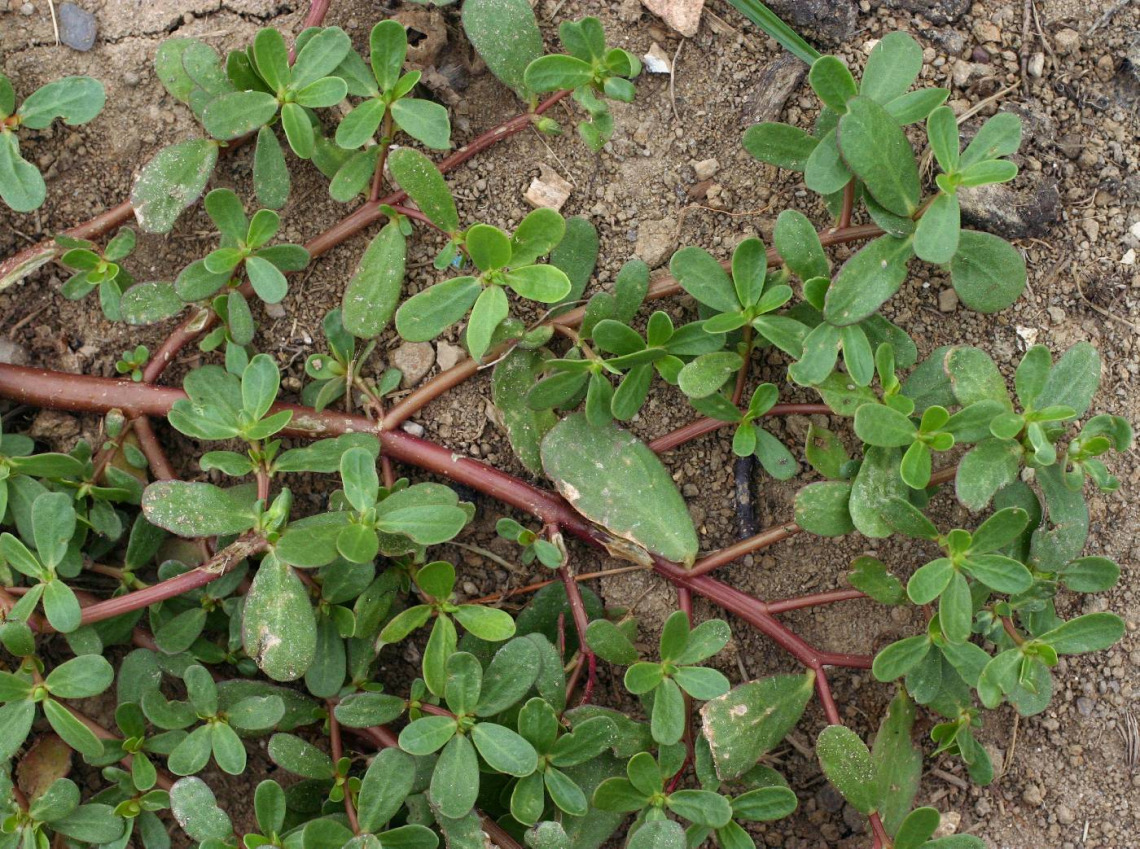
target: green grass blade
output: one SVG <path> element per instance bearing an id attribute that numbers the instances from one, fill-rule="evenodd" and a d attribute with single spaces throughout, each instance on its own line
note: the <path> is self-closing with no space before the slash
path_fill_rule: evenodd
<path id="1" fill-rule="evenodd" d="M 730 4 L 792 54 L 810 66 L 821 54 L 816 50 L 770 9 L 758 0 L 727 0 Z"/>

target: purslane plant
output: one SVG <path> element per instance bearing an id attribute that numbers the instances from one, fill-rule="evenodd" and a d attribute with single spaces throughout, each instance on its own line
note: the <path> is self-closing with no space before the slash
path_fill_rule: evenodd
<path id="1" fill-rule="evenodd" d="M 0 73 L 0 200 L 17 212 L 30 212 L 42 205 L 46 198 L 46 185 L 40 170 L 22 156 L 18 134 L 23 127 L 29 130 L 44 130 L 58 118 L 69 126 L 78 126 L 94 120 L 102 110 L 106 100 L 105 89 L 101 82 L 86 76 L 69 76 L 46 84 L 27 96 L 17 106 L 14 86 L 8 77 Z"/>
<path id="2" fill-rule="evenodd" d="M 947 267 L 964 304 L 989 312 L 1009 304 L 1025 285 L 1024 261 L 1001 239 L 960 229 L 957 192 L 1013 177 L 1020 128 L 1009 114 L 990 117 L 963 152 L 944 90 L 908 90 L 921 70 L 921 49 L 908 35 L 889 34 L 873 49 L 859 83 L 835 56 L 815 59 L 808 79 L 825 106 L 813 134 L 771 123 L 748 130 L 744 146 L 761 160 L 799 169 L 835 210 L 837 228 L 822 234 L 797 210 L 780 213 L 771 243 L 745 238 L 724 264 L 697 246 L 678 251 L 664 286 L 636 259 L 577 310 L 598 260 L 598 236 L 588 222 L 539 209 L 511 234 L 479 222 L 462 230 L 444 171 L 414 148 L 390 149 L 397 129 L 433 149 L 451 143 L 445 111 L 414 96 L 416 73 L 403 74 L 407 34 L 391 20 L 372 29 L 367 64 L 340 29 L 320 27 L 322 11 L 298 39 L 295 63 L 273 29 L 225 60 L 192 39 L 169 39 L 155 61 L 161 79 L 214 136 L 168 148 L 143 169 L 134 198 L 143 229 L 162 230 L 203 191 L 222 143 L 256 131 L 252 182 L 259 205 L 282 207 L 290 181 L 276 124 L 293 150 L 329 176 L 334 198 L 370 197 L 339 226 L 339 240 L 386 216 L 324 326 L 328 350 L 308 357 L 304 408 L 280 404 L 280 368 L 258 342 L 250 296 L 277 303 L 294 272 L 335 242 L 269 246 L 281 219 L 268 208 L 248 217 L 237 193 L 216 189 L 204 201 L 223 242 L 173 281 L 120 286 L 131 237 L 58 243 L 81 273 L 64 295 L 101 288 L 132 324 L 159 321 L 192 304 L 191 315 L 150 360 L 143 346 L 122 356 L 123 382 L 0 366 L 0 394 L 34 405 L 105 411 L 105 443 L 44 454 L 23 434 L 0 434 L 0 642 L 16 661 L 0 674 L 0 753 L 9 760 L 0 847 L 51 842 L 168 848 L 165 810 L 202 847 L 477 847 L 595 848 L 623 828 L 632 849 L 753 845 L 747 825 L 793 814 L 797 798 L 779 773 L 761 762 L 802 719 L 814 689 L 827 723 L 815 741 L 823 774 L 869 823 L 876 847 L 974 849 L 983 841 L 969 834 L 934 839 L 939 813 L 914 805 L 923 756 L 913 737 L 917 703 L 940 716 L 929 749 L 963 759 L 974 782 L 991 781 L 994 769 L 978 737 L 986 712 L 1005 702 L 1029 716 L 1048 705 L 1059 656 L 1101 650 L 1121 638 L 1123 621 L 1107 611 L 1066 618 L 1067 594 L 1110 590 L 1121 573 L 1111 559 L 1082 556 L 1090 527 L 1084 485 L 1109 493 L 1120 486 L 1103 459 L 1132 445 L 1132 427 L 1118 416 L 1087 416 L 1099 383 L 1100 356 L 1080 342 L 1055 361 L 1042 345 L 1030 348 L 1013 376 L 1016 401 L 999 366 L 976 347 L 940 348 L 919 364 L 916 345 L 876 310 L 903 285 L 912 256 Z M 792 478 L 800 464 L 762 420 L 784 411 L 775 382 L 749 388 L 749 365 L 762 348 L 855 434 L 854 456 L 837 435 L 813 423 L 803 455 L 824 480 L 802 487 L 791 522 L 698 560 L 700 540 L 684 500 L 655 451 L 618 425 L 642 411 L 658 376 L 703 416 L 668 445 L 732 424 L 734 454 L 757 456 L 766 476 Z M 462 25 L 489 68 L 529 106 L 509 127 L 554 130 L 537 95 L 570 96 L 586 111 L 579 133 L 595 149 L 614 131 L 602 97 L 630 101 L 639 65 L 591 19 L 559 27 L 567 55 L 548 55 L 526 0 L 466 0 Z M 391 320 L 404 339 L 434 339 L 465 318 L 469 361 L 435 380 L 451 384 L 493 356 L 492 399 L 522 466 L 550 480 L 563 498 L 394 428 L 434 396 L 435 381 L 385 410 L 400 375 L 379 363 L 380 337 Z M 824 536 L 905 534 L 930 546 L 925 566 L 859 557 L 847 578 L 853 587 L 771 602 L 748 597 L 707 573 L 801 529 Z M 523 567 L 536 561 L 558 573 L 517 615 L 473 594 L 444 550 L 477 515 L 471 499 L 444 484 L 395 477 L 393 459 L 439 475 L 533 515 L 541 530 L 507 516 L 494 523 L 510 550 L 465 549 Z M 777 619 L 780 612 L 859 598 L 922 609 L 926 626 L 871 656 L 816 650 Z M 563 533 L 654 571 L 678 588 L 678 609 L 663 624 L 656 660 L 641 659 L 633 611 L 607 610 L 580 580 L 582 559 Z M 694 619 L 692 594 L 761 631 L 806 669 L 738 684 L 708 665 L 733 637 L 725 619 Z M 257 831 L 240 835 L 199 771 L 247 772 L 247 741 L 261 735 L 273 764 L 299 780 L 261 782 L 252 798 Z M 879 681 L 901 683 L 869 747 L 842 721 L 827 677 L 838 667 L 869 668 Z M 446 236 L 435 268 L 474 268 L 404 297 L 406 244 L 424 224 Z M 218 443 L 199 458 L 211 481 L 177 479 L 146 417 L 160 415 L 191 440 Z M 225 347 L 222 363 L 191 368 L 180 392 L 151 385 L 181 348 L 198 339 L 203 352 Z M 947 531 L 927 518 L 927 505 L 949 481 L 963 506 L 993 512 Z M 926 198 L 902 126 L 923 120 L 940 172 Z M 86 801 L 53 746 L 103 769 L 106 787 Z M 637 322 L 642 303 L 681 290 L 697 300 L 695 320 L 679 323 L 662 309 Z M 628 701 L 597 705 L 598 660 L 624 670 Z M 112 689 L 117 730 L 99 727 L 72 703 Z M 362 98 L 327 138 L 316 113 L 348 95 Z M 513 314 L 507 289 L 552 310 L 534 325 Z M 833 275 L 826 245 L 873 238 Z M 956 469 L 936 463 L 954 446 L 968 446 Z M 137 647 L 113 666 L 101 655 L 131 642 Z M 389 174 L 401 191 L 379 197 Z M 40 637 L 62 632 L 49 654 Z"/>

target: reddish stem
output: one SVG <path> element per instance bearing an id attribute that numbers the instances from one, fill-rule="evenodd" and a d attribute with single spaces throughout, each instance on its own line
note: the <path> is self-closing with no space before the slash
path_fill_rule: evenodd
<path id="1" fill-rule="evenodd" d="M 874 837 L 873 849 L 890 849 L 893 845 L 893 841 L 887 833 L 879 815 L 876 811 L 869 815 L 870 823 Z"/>
<path id="2" fill-rule="evenodd" d="M 563 563 L 558 570 L 559 577 L 565 589 L 568 605 L 578 638 L 579 667 L 585 665 L 587 669 L 587 677 L 580 704 L 585 705 L 590 703 L 596 680 L 596 658 L 588 645 L 587 638 L 588 616 L 578 583 L 571 573 L 568 561 Z M 561 544 L 561 535 L 556 525 L 548 525 L 545 529 L 545 533 L 551 542 L 563 552 L 564 559 L 568 557 L 565 547 Z M 576 674 L 567 688 L 567 703 L 578 678 Z"/>
<path id="3" fill-rule="evenodd" d="M 612 550 L 618 542 L 607 531 L 588 522 L 559 496 L 537 488 L 502 471 L 400 431 L 378 432 L 383 447 L 393 458 L 446 477 L 531 514 L 591 544 Z M 180 390 L 111 379 L 75 375 L 0 364 L 0 394 L 35 406 L 101 413 L 115 407 L 139 414 L 164 415 L 176 399 L 186 397 Z M 838 717 L 822 667 L 832 665 L 869 668 L 871 658 L 823 652 L 815 648 L 778 621 L 764 608 L 764 603 L 705 574 L 697 574 L 676 563 L 653 556 L 653 569 L 676 585 L 686 587 L 753 625 L 816 674 L 816 687 L 827 715 Z M 283 435 L 323 437 L 352 432 L 376 432 L 376 424 L 367 418 L 328 410 L 321 412 L 293 405 L 277 404 L 273 410 L 289 409 L 295 415 Z M 209 582 L 219 575 L 199 569 L 149 588 L 101 603 L 84 611 L 85 623 L 93 610 L 103 607 L 103 619 L 174 596 Z"/>
<path id="4" fill-rule="evenodd" d="M 668 451 L 702 436 L 728 426 L 735 426 L 736 422 L 728 422 L 703 416 L 650 442 L 649 447 L 657 453 Z M 791 415 L 833 414 L 831 408 L 824 404 L 802 403 L 790 403 L 788 404 L 776 404 L 763 415 L 767 417 Z"/>
<path id="5" fill-rule="evenodd" d="M 330 749 L 331 760 L 337 765 L 343 756 L 343 748 L 340 724 L 335 715 L 335 703 L 331 700 L 326 700 L 329 727 Z M 354 834 L 360 835 L 360 826 L 352 800 L 352 794 L 344 787 L 344 809 Z"/>
<path id="6" fill-rule="evenodd" d="M 853 589 L 837 589 L 835 590 L 765 603 L 769 613 L 777 614 L 789 611 L 825 605 L 848 600 L 867 598 L 866 594 L 859 590 Z"/>

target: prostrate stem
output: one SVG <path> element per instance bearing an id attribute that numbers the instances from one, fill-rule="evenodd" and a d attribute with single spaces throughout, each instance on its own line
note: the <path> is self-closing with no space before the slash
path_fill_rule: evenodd
<path id="1" fill-rule="evenodd" d="M 376 424 L 364 417 L 327 410 L 320 412 L 296 405 L 276 404 L 274 410 L 292 410 L 293 419 L 283 434 L 304 438 L 321 438 L 351 432 L 375 432 L 391 458 L 446 477 L 504 502 L 592 545 L 612 550 L 615 540 L 603 529 L 588 522 L 560 497 L 473 459 L 460 456 L 442 446 L 399 431 L 377 431 Z M 0 365 L 0 395 L 42 407 L 88 412 L 105 412 L 112 407 L 146 415 L 165 415 L 176 400 L 186 397 L 181 390 L 126 381 L 74 375 L 24 367 Z M 680 565 L 658 557 L 652 557 L 652 569 L 676 585 L 687 588 L 756 627 L 816 674 L 816 687 L 829 721 L 838 722 L 838 715 L 824 671 L 825 666 L 870 668 L 872 657 L 817 650 L 776 619 L 762 602 L 705 574 L 696 574 Z M 96 610 L 100 619 L 140 608 L 210 582 L 221 573 L 200 569 L 84 610 L 83 622 L 98 621 L 91 618 Z M 719 566 L 733 559 L 714 554 L 701 563 L 715 559 Z M 240 556 L 245 557 L 257 550 L 256 546 Z M 945 472 L 935 478 L 946 480 Z"/>

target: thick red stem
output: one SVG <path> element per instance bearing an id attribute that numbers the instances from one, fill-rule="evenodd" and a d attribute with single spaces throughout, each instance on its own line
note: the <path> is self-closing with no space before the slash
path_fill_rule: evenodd
<path id="1" fill-rule="evenodd" d="M 376 423 L 363 417 L 328 410 L 321 412 L 295 405 L 277 404 L 274 410 L 292 410 L 293 418 L 283 434 L 301 437 L 328 437 L 350 432 L 376 432 L 385 450 L 394 459 L 449 478 L 528 513 L 588 543 L 612 550 L 617 542 L 603 529 L 589 523 L 559 496 L 533 486 L 495 468 L 456 454 L 444 447 L 399 431 L 376 431 Z M 0 365 L 0 395 L 41 407 L 103 413 L 115 407 L 139 415 L 166 415 L 175 400 L 186 397 L 181 390 L 106 378 L 88 377 L 17 366 Z M 870 668 L 871 657 L 828 653 L 816 649 L 779 622 L 764 608 L 764 603 L 705 574 L 697 574 L 675 563 L 653 556 L 653 569 L 677 586 L 686 587 L 753 625 L 816 674 L 816 685 L 829 720 L 835 709 L 822 667 L 830 665 Z M 149 588 L 101 603 L 84 611 L 84 623 L 92 611 L 104 607 L 105 618 L 163 600 L 209 582 L 219 575 L 199 569 Z M 170 589 L 171 582 L 186 582 Z"/>

